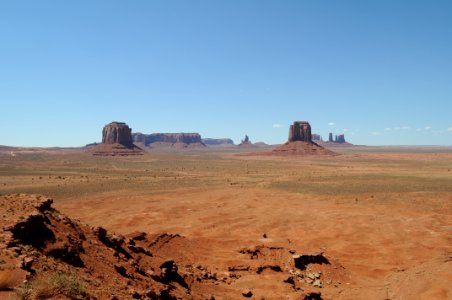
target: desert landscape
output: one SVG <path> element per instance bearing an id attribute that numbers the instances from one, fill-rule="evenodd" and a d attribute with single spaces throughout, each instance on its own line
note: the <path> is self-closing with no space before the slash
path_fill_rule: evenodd
<path id="1" fill-rule="evenodd" d="M 55 225 L 53 220 L 47 226 L 61 239 L 62 249 L 72 249 L 84 264 L 79 265 L 26 241 L 2 244 L 2 300 L 17 293 L 17 286 L 26 289 L 25 278 L 32 282 L 37 275 L 46 278 L 57 272 L 73 274 L 84 288 L 80 295 L 65 295 L 70 298 L 123 299 L 127 298 L 146 299 L 237 299 L 241 298 L 264 299 L 450 299 L 452 274 L 451 216 L 452 212 L 452 150 L 447 147 L 351 147 L 333 148 L 338 155 L 325 156 L 261 155 L 237 149 L 154 150 L 138 156 L 95 156 L 83 149 L 34 149 L 2 148 L 0 159 L 0 183 L 2 223 L 3 229 L 36 214 L 27 209 L 21 214 L 11 201 L 35 202 L 53 200 L 54 215 L 68 217 L 57 217 L 81 227 L 86 239 L 78 242 L 84 251 L 76 252 L 67 237 L 67 228 Z M 168 262 L 175 265 L 175 278 L 166 279 L 161 265 Z M 131 251 L 123 245 L 134 239 L 141 244 L 141 251 L 153 256 Z M 104 235 L 117 242 L 99 242 L 99 227 L 107 231 Z M 146 269 L 137 273 L 133 266 L 141 261 Z M 92 261 L 95 253 L 103 253 L 104 258 Z M 110 249 L 96 249 L 99 245 L 109 245 Z M 46 195 L 41 200 L 28 194 Z M 36 248 L 30 254 L 30 244 Z M 38 295 L 40 286 L 34 287 Z M 17 274 L 10 270 L 25 272 Z"/>
<path id="2" fill-rule="evenodd" d="M 452 1 L 401 0 L 397 1 L 204 0 L 190 1 L 25 1 L 0 1 L 0 300 L 238 300 L 452 300 Z"/>

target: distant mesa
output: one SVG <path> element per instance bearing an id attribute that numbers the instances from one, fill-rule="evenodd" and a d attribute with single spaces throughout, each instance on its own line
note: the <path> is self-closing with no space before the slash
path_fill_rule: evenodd
<path id="1" fill-rule="evenodd" d="M 352 146 L 354 145 L 346 141 L 345 136 L 344 134 L 334 135 L 330 131 L 327 141 L 324 141 L 321 135 L 317 134 L 312 134 L 312 140 L 316 142 L 320 145 L 327 147 L 336 146 Z"/>
<path id="2" fill-rule="evenodd" d="M 259 147 L 273 147 L 273 146 L 268 144 L 264 142 L 256 142 L 252 145 Z"/>
<path id="3" fill-rule="evenodd" d="M 132 131 L 130 127 L 125 123 L 121 122 L 112 122 L 112 123 L 105 125 L 102 132 L 102 143 L 92 146 L 88 151 L 97 156 L 119 156 L 140 155 L 144 154 L 143 150 L 135 145 L 134 144 L 132 138 Z"/>
<path id="4" fill-rule="evenodd" d="M 303 121 L 296 121 L 290 126 L 289 133 L 288 142 L 284 144 L 273 150 L 273 153 L 277 154 L 300 155 L 334 155 L 335 153 L 329 150 L 328 150 L 314 142 L 313 141 L 313 136 L 311 132 L 311 127 L 309 122 Z"/>
<path id="5" fill-rule="evenodd" d="M 355 146 L 354 145 L 346 141 L 345 136 L 344 134 L 334 135 L 330 131 L 327 142 L 320 138 L 319 142 L 318 140 L 317 142 L 321 145 L 328 148 L 333 147 L 353 146 Z"/>
<path id="6" fill-rule="evenodd" d="M 212 146 L 235 146 L 235 145 L 232 139 L 228 138 L 217 138 L 219 139 L 213 138 L 203 138 L 202 141 L 205 145 Z"/>
<path id="7" fill-rule="evenodd" d="M 319 142 L 323 141 L 322 136 L 318 134 L 312 134 L 312 140 L 315 141 L 319 141 Z"/>
<path id="8" fill-rule="evenodd" d="M 90 143 L 85 145 L 84 147 L 87 148 L 92 148 L 100 144 L 96 142 L 92 143 Z"/>
<path id="9" fill-rule="evenodd" d="M 134 133 L 132 136 L 133 142 L 138 143 L 147 147 L 154 148 L 203 148 L 207 146 L 203 142 L 199 133 L 156 133 L 148 134 L 138 133 Z"/>

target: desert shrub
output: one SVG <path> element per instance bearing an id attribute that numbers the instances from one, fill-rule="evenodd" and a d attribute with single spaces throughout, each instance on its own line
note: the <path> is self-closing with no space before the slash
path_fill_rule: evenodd
<path id="1" fill-rule="evenodd" d="M 72 296 L 80 295 L 84 294 L 86 290 L 84 284 L 83 280 L 79 278 L 76 274 L 54 273 L 54 275 L 50 277 L 50 282 L 58 292 L 65 295 L 69 297 Z"/>
<path id="2" fill-rule="evenodd" d="M 64 295 L 70 298 L 75 298 L 78 296 L 85 294 L 86 290 L 83 280 L 79 278 L 76 274 L 71 274 L 60 272 L 56 272 L 45 278 L 37 278 L 23 285 L 16 289 L 16 294 L 18 298 L 24 300 L 47 299 L 57 295 Z"/>

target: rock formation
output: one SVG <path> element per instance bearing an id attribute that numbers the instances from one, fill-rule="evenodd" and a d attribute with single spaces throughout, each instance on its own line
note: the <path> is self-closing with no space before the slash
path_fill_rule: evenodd
<path id="1" fill-rule="evenodd" d="M 339 134 L 341 135 L 336 135 L 335 140 L 336 143 L 345 143 L 345 138 L 344 134 Z"/>
<path id="2" fill-rule="evenodd" d="M 321 135 L 317 134 L 312 134 L 312 140 L 315 141 L 322 141 L 322 139 Z"/>
<path id="3" fill-rule="evenodd" d="M 143 145 L 151 147 L 177 147 L 181 148 L 192 147 L 205 147 L 205 145 L 202 141 L 201 137 L 199 133 L 156 133 L 148 134 L 138 133 L 134 133 L 132 136 L 134 142 L 143 144 Z"/>
<path id="4" fill-rule="evenodd" d="M 289 135 L 288 142 L 284 144 L 273 150 L 274 155 L 275 154 L 306 155 L 334 155 L 335 153 L 323 147 L 312 141 L 311 127 L 309 123 L 305 121 L 295 121 L 290 127 L 289 131 Z"/>
<path id="5" fill-rule="evenodd" d="M 128 148 L 133 147 L 131 128 L 125 123 L 121 122 L 113 122 L 108 124 L 103 128 L 102 141 L 103 144 L 119 144 L 123 145 Z"/>
<path id="6" fill-rule="evenodd" d="M 119 156 L 138 155 L 142 155 L 143 153 L 142 149 L 133 144 L 132 135 L 132 131 L 130 127 L 125 123 L 121 122 L 112 122 L 112 123 L 105 125 L 102 132 L 102 143 L 95 146 L 88 150 L 94 155 L 99 156 Z"/>
<path id="7" fill-rule="evenodd" d="M 328 148 L 349 147 L 354 145 L 346 141 L 345 136 L 344 134 L 335 135 L 334 136 L 332 132 L 331 134 L 330 132 L 328 141 L 318 141 L 318 144 L 327 148 Z"/>
<path id="8" fill-rule="evenodd" d="M 189 299 L 242 299 L 244 286 L 237 282 L 240 277 L 260 283 L 252 292 L 257 295 L 264 295 L 269 286 L 273 295 L 284 295 L 291 299 L 322 299 L 312 297 L 312 290 L 316 291 L 324 284 L 335 286 L 349 276 L 335 259 L 318 252 L 302 253 L 282 246 L 249 245 L 221 259 L 215 258 L 215 246 L 209 245 L 211 240 L 184 237 L 178 234 L 134 232 L 124 235 L 112 232 L 102 227 L 92 227 L 72 219 L 52 207 L 53 199 L 38 195 L 17 194 L 0 196 L 0 299 Z M 274 273 L 280 282 L 275 284 Z"/>
<path id="9" fill-rule="evenodd" d="M 247 148 L 251 148 L 256 147 L 250 140 L 247 134 L 238 146 L 240 147 Z"/>
<path id="10" fill-rule="evenodd" d="M 312 142 L 311 127 L 309 123 L 305 121 L 297 121 L 292 124 L 294 125 L 290 125 L 289 133 L 289 137 L 288 141 L 291 142 L 299 141 L 308 142 Z"/>
<path id="11" fill-rule="evenodd" d="M 335 135 L 333 140 L 333 133 L 329 133 L 329 137 L 328 144 L 332 145 L 330 144 L 334 143 L 332 144 L 348 144 L 345 139 L 345 135 L 343 134 Z"/>
<path id="12" fill-rule="evenodd" d="M 226 145 L 233 146 L 234 144 L 233 140 L 228 138 L 222 138 L 218 139 L 210 138 L 203 138 L 202 141 L 205 144 L 211 146 L 215 146 Z"/>
<path id="13" fill-rule="evenodd" d="M 146 143 L 147 144 L 158 142 L 171 143 L 183 143 L 187 144 L 196 143 L 202 143 L 201 137 L 199 133 L 155 133 L 147 136 Z"/>

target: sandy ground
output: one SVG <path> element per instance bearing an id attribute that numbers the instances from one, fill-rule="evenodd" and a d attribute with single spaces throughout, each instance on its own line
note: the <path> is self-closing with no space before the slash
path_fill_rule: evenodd
<path id="1" fill-rule="evenodd" d="M 221 271 L 239 259 L 241 249 L 263 245 L 288 248 L 303 253 L 323 253 L 343 268 L 341 278 L 337 284 L 325 285 L 321 290 L 323 299 L 452 299 L 452 156 L 449 152 L 390 150 L 378 151 L 341 150 L 343 155 L 327 158 L 242 157 L 230 152 L 225 154 L 204 152 L 153 154 L 131 159 L 121 158 L 94 159 L 83 154 L 44 154 L 31 157 L 27 154 L 10 157 L 6 154 L 0 157 L 0 193 L 41 191 L 55 198 L 55 207 L 66 214 L 94 226 L 103 226 L 110 230 L 125 234 L 137 230 L 153 233 L 162 232 L 177 233 L 203 242 L 198 258 Z M 249 288 L 268 299 L 286 299 L 284 289 L 278 292 L 281 280 L 270 273 L 267 277 L 244 276 L 234 283 L 239 288 Z"/>

